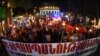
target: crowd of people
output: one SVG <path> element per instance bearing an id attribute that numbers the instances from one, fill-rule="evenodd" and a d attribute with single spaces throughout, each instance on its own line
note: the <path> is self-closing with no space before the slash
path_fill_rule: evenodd
<path id="1" fill-rule="evenodd" d="M 5 29 L 6 30 L 2 32 L 4 33 L 0 35 L 4 38 L 2 39 L 7 39 L 9 40 L 21 42 L 34 43 L 52 43 L 67 42 L 73 42 L 89 39 L 95 37 L 100 36 L 99 34 L 100 30 L 100 29 L 96 29 L 96 28 L 90 25 L 83 25 L 87 22 L 83 20 L 81 23 L 80 20 L 76 19 L 72 20 L 73 21 L 63 20 L 58 20 L 48 19 L 47 21 L 47 18 L 41 19 L 37 19 L 39 20 L 35 19 L 34 20 L 32 19 L 33 20 L 26 18 L 28 19 L 26 24 L 26 22 L 20 23 L 22 24 L 18 23 L 17 21 L 12 23 L 10 26 Z M 17 26 L 17 24 L 20 24 L 20 25 Z"/>

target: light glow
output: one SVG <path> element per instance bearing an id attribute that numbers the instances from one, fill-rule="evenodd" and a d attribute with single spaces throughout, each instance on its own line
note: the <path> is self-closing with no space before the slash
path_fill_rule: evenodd
<path id="1" fill-rule="evenodd" d="M 78 26 L 77 28 L 76 26 L 76 30 L 79 30 Z"/>

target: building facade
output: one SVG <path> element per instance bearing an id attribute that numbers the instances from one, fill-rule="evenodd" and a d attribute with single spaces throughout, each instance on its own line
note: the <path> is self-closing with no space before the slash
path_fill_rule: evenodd
<path id="1" fill-rule="evenodd" d="M 39 7 L 39 15 L 43 16 L 50 15 L 48 16 L 52 15 L 56 15 L 60 14 L 60 8 L 56 6 L 41 6 L 43 7 Z"/>

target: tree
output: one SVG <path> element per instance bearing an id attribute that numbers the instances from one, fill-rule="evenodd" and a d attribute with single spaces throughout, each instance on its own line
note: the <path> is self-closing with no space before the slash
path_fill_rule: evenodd
<path id="1" fill-rule="evenodd" d="M 0 19 L 1 27 L 1 31 L 3 31 L 2 21 L 5 20 L 6 17 L 5 12 L 6 14 L 5 8 L 1 7 L 0 8 Z"/>

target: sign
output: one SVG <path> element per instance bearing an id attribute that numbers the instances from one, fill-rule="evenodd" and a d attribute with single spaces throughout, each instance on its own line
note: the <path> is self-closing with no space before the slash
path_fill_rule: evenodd
<path id="1" fill-rule="evenodd" d="M 100 41 L 100 37 L 91 39 L 86 40 L 77 42 L 73 42 L 61 43 L 27 43 L 17 42 L 6 40 L 2 39 L 4 40 L 2 40 L 7 52 L 8 52 L 9 56 L 86 56 L 96 51 L 98 44 Z"/>

